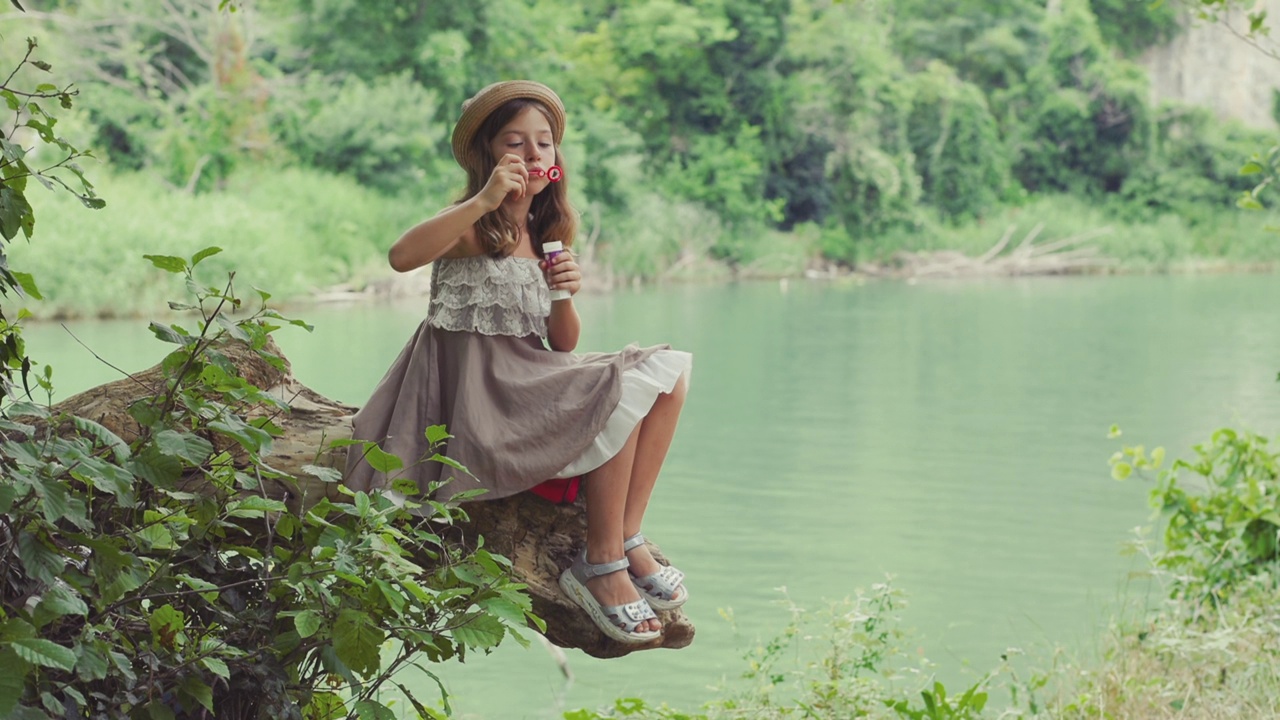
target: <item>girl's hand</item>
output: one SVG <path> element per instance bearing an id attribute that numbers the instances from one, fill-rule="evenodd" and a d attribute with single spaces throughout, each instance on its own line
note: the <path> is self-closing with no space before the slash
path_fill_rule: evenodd
<path id="1" fill-rule="evenodd" d="M 486 211 L 496 210 L 509 195 L 517 199 L 523 198 L 527 190 L 529 175 L 523 161 L 515 154 L 506 154 L 499 160 L 485 186 L 477 196 Z"/>
<path id="2" fill-rule="evenodd" d="M 546 260 L 541 261 L 542 268 L 547 273 L 549 288 L 553 290 L 558 289 L 568 290 L 572 296 L 580 290 L 582 276 L 580 267 L 570 252 L 564 250 L 554 258 L 554 262 L 549 266 Z"/>

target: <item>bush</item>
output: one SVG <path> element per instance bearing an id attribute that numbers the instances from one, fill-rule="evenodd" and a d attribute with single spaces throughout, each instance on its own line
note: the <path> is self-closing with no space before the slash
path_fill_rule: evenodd
<path id="1" fill-rule="evenodd" d="M 1009 159 L 995 119 L 988 110 L 986 99 L 980 88 L 960 80 L 949 66 L 935 61 L 924 72 L 913 76 L 913 102 L 908 122 L 908 132 L 918 174 L 922 184 L 922 199 L 937 208 L 945 217 L 960 220 L 979 216 L 999 200 L 1009 179 Z"/>
<path id="2" fill-rule="evenodd" d="M 471 552 L 440 536 L 463 511 L 417 497 L 417 485 L 403 480 L 393 486 L 412 499 L 406 503 L 341 488 L 341 472 L 328 466 L 303 466 L 302 471 L 336 487 L 341 499 L 294 507 L 272 497 L 268 487 L 299 482 L 265 460 L 280 429 L 272 421 L 288 405 L 245 379 L 229 359 L 230 345 L 239 344 L 278 371 L 286 367 L 269 344 L 270 331 L 289 321 L 267 308 L 237 321 L 225 315 L 242 301 L 228 291 L 198 285 L 191 270 L 218 249 L 209 247 L 190 258 L 148 255 L 157 269 L 182 274 L 195 295 L 174 308 L 194 315 L 194 332 L 176 324 L 151 324 L 156 337 L 177 346 L 162 362 L 162 383 L 127 408 L 134 424 L 126 438 L 93 420 L 51 414 L 48 408 L 21 401 L 0 407 L 0 425 L 9 439 L 0 448 L 0 510 L 4 512 L 6 556 L 0 631 L 0 715 L 23 718 L 74 717 L 93 718 L 198 716 L 300 718 L 387 717 L 391 713 L 376 697 L 397 670 L 420 656 L 434 663 L 493 647 L 531 616 L 529 600 L 508 577 L 509 562 L 482 549 Z M 389 474 L 404 463 L 369 443 L 343 442 Z M 438 716 L 408 694 L 421 717 Z M 448 436 L 437 426 L 426 431 L 434 443 Z M 381 655 L 386 641 L 397 644 L 389 662 Z"/>
<path id="3" fill-rule="evenodd" d="M 444 162 L 438 160 L 438 148 L 445 146 L 447 128 L 434 120 L 439 104 L 435 94 L 413 80 L 409 73 L 405 72 L 367 82 L 353 75 L 337 78 L 314 74 L 308 75 L 294 88 L 285 89 L 273 104 L 273 124 L 283 146 L 308 167 L 350 176 L 363 185 L 392 193 L 419 185 Z"/>
<path id="4" fill-rule="evenodd" d="M 1195 458 L 1175 461 L 1170 468 L 1163 470 L 1164 448 L 1155 448 L 1149 455 L 1142 446 L 1125 447 L 1112 457 L 1113 477 L 1124 480 L 1136 470 L 1157 472 L 1150 502 L 1163 519 L 1163 547 L 1153 555 L 1154 565 L 1171 575 L 1170 595 L 1212 607 L 1228 601 L 1243 587 L 1261 582 L 1274 592 L 1280 579 L 1280 455 L 1270 449 L 1268 439 L 1251 432 L 1225 428 L 1215 431 L 1208 442 L 1194 446 Z M 1189 481 L 1179 477 L 1183 472 L 1194 478 Z"/>

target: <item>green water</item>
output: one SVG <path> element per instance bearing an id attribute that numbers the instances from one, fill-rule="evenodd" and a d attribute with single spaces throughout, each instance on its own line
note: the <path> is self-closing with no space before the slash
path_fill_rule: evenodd
<path id="1" fill-rule="evenodd" d="M 1280 322 L 1280 284 L 1273 276 L 1087 278 L 849 285 L 803 283 L 661 288 L 579 299 L 584 351 L 665 341 L 695 354 L 690 399 L 644 529 L 688 575 L 697 639 L 686 650 L 646 652 L 607 662 L 568 652 L 574 680 L 568 687 L 551 655 L 537 644 L 437 669 L 460 717 L 548 718 L 560 707 L 594 706 L 632 694 L 690 709 L 712 695 L 708 687 L 738 676 L 747 643 L 780 630 L 788 617 L 776 604 L 782 587 L 803 606 L 844 597 L 889 575 L 911 600 L 905 619 L 946 678 L 962 679 L 991 669 L 1011 645 L 1047 656 L 1054 645 L 1088 655 L 1122 598 L 1140 591 L 1126 577 L 1141 564 L 1120 555 L 1121 546 L 1148 517 L 1145 485 L 1110 480 L 1106 460 L 1120 442 L 1105 437 L 1112 422 L 1123 427 L 1125 442 L 1165 445 L 1176 456 L 1223 424 L 1244 423 L 1268 433 L 1280 426 Z M 294 313 L 317 325 L 314 335 L 282 330 L 279 338 L 300 380 L 326 395 L 359 404 L 422 317 L 425 301 L 405 305 L 310 309 Z M 55 365 L 63 394 L 116 377 L 56 326 L 43 325 L 27 332 L 31 354 Z M 137 323 L 78 323 L 70 329 L 108 361 L 129 370 L 156 362 L 164 349 Z M 434 683 L 415 681 L 423 697 L 431 697 Z M 717 611 L 732 608 L 736 632 Z"/>

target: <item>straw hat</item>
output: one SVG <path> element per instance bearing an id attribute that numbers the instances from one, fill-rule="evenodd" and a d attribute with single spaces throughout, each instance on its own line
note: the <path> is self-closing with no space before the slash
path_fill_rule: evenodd
<path id="1" fill-rule="evenodd" d="M 492 112 L 509 101 L 521 98 L 536 100 L 545 106 L 551 114 L 553 139 L 557 146 L 561 143 L 565 126 L 565 111 L 562 101 L 550 88 L 538 82 L 522 80 L 494 83 L 484 88 L 462 104 L 462 114 L 455 126 L 452 136 L 452 147 L 455 158 L 465 167 L 464 157 L 471 153 L 471 143 L 477 131 Z"/>

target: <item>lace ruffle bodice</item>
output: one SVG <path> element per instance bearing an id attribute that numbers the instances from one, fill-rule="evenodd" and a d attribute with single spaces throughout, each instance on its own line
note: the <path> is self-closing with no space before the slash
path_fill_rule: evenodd
<path id="1" fill-rule="evenodd" d="M 432 279 L 432 295 L 429 303 L 428 324 L 443 330 L 523 337 L 530 335 L 546 336 L 546 321 L 550 311 L 550 294 L 537 259 L 511 256 L 495 258 L 486 254 L 463 258 L 440 258 L 434 263 Z"/>

